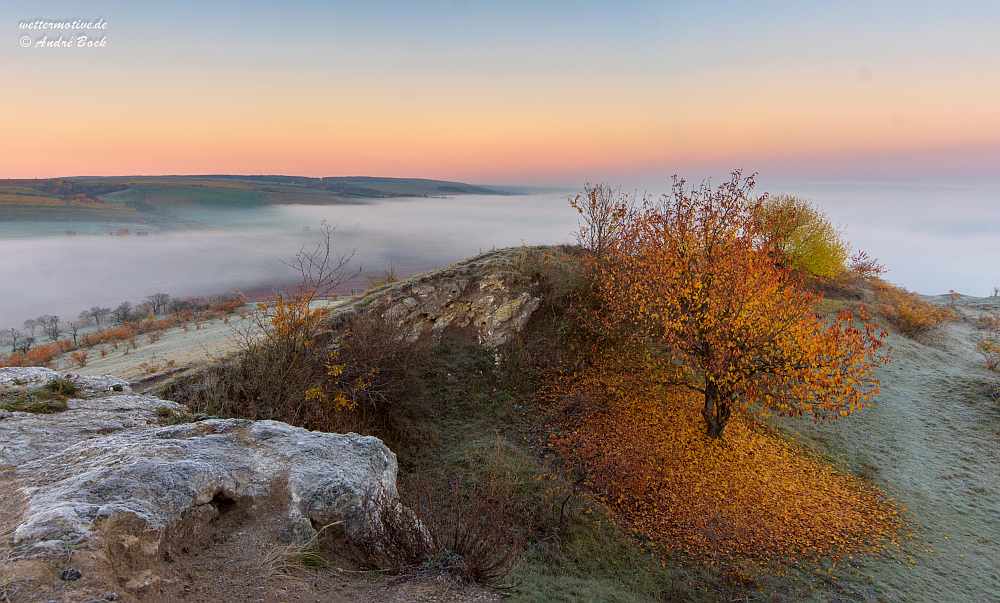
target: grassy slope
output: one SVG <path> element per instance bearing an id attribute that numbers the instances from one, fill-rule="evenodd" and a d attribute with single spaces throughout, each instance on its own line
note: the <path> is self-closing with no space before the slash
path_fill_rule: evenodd
<path id="1" fill-rule="evenodd" d="M 168 209 L 178 206 L 185 207 L 193 206 L 208 209 L 241 209 L 261 207 L 268 204 L 262 199 L 259 191 L 243 188 L 204 187 L 179 184 L 143 184 L 134 184 L 128 191 L 106 195 L 108 201 L 120 204 L 130 201 L 138 201 L 150 204 L 161 208 Z"/>
<path id="2" fill-rule="evenodd" d="M 869 579 L 850 581 L 825 576 L 813 579 L 808 572 L 793 573 L 788 578 L 761 582 L 744 592 L 736 585 L 668 564 L 668 570 L 629 543 L 600 509 L 578 494 L 569 497 L 564 524 L 559 524 L 557 503 L 572 492 L 564 481 L 539 479 L 553 471 L 540 455 L 545 443 L 531 407 L 521 404 L 534 382 L 516 358 L 532 353 L 529 345 L 511 347 L 498 365 L 493 354 L 455 343 L 430 349 L 422 362 L 410 396 L 398 406 L 391 422 L 357 427 L 389 441 L 399 455 L 402 473 L 444 466 L 453 471 L 468 471 L 466 461 L 501 440 L 507 460 L 520 477 L 519 492 L 539 529 L 524 565 L 514 576 L 522 582 L 511 594 L 514 601 L 580 601 L 729 600 L 738 595 L 766 601 L 969 601 L 1000 600 L 996 560 L 1000 555 L 996 538 L 1000 528 L 1000 467 L 997 440 L 1000 435 L 1000 409 L 980 392 L 982 384 L 994 378 L 974 350 L 975 332 L 968 323 L 953 323 L 921 343 L 891 333 L 894 361 L 881 370 L 882 392 L 872 408 L 826 425 L 787 419 L 778 423 L 780 429 L 861 475 L 868 476 L 895 490 L 921 523 L 919 540 L 908 542 L 900 557 L 860 560 Z M 534 336 L 554 339 L 558 325 L 543 309 L 531 323 Z M 1000 299 L 967 298 L 959 303 L 966 313 L 1000 309 Z M 793 590 L 789 578 L 810 583 L 815 590 Z"/>
<path id="3" fill-rule="evenodd" d="M 14 186 L 0 186 L 0 220 L 11 221 L 73 221 L 84 222 L 91 221 L 140 220 L 140 215 L 134 209 L 109 205 L 62 200 L 53 195 L 41 192 L 28 187 Z"/>
<path id="4" fill-rule="evenodd" d="M 894 348 L 893 361 L 881 370 L 881 392 L 872 408 L 826 425 L 815 425 L 810 421 L 784 421 L 783 428 L 831 457 L 845 461 L 861 475 L 869 475 L 899 492 L 899 497 L 921 523 L 921 537 L 905 548 L 912 554 L 899 559 L 885 559 L 870 569 L 874 577 L 866 588 L 879 601 L 1000 601 L 1000 549 L 996 538 L 1000 531 L 1000 449 L 1000 408 L 982 393 L 983 384 L 997 376 L 986 371 L 983 359 L 975 352 L 975 331 L 967 322 L 949 324 L 922 343 L 891 333 L 888 343 Z M 970 314 L 984 310 L 1000 311 L 1000 298 L 967 298 L 958 306 Z"/>

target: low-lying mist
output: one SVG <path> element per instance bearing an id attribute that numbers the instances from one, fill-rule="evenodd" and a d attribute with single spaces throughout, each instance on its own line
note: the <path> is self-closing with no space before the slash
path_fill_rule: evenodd
<path id="1" fill-rule="evenodd" d="M 462 196 L 446 199 L 403 198 L 368 204 L 325 206 L 280 206 L 255 223 L 248 223 L 245 214 L 234 212 L 231 228 L 149 236 L 89 236 L 0 239 L 0 328 L 20 327 L 25 320 L 44 314 L 58 315 L 65 321 L 76 319 L 79 312 L 96 305 L 114 308 L 123 301 L 140 302 L 147 296 L 161 291 L 175 297 L 200 296 L 294 284 L 300 275 L 280 262 L 291 260 L 300 249 L 312 250 L 321 239 L 319 226 L 323 219 L 335 226 L 331 249 L 339 254 L 358 249 L 350 265 L 376 275 L 392 267 L 399 278 L 444 266 L 495 247 L 567 242 L 577 228 L 577 215 L 566 202 L 568 193 L 516 196 Z M 212 224 L 226 223 L 215 214 Z M 352 284 L 363 289 L 363 279 Z"/>

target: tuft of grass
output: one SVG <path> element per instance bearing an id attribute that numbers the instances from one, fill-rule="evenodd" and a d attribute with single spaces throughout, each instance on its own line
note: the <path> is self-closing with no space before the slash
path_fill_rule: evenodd
<path id="1" fill-rule="evenodd" d="M 79 392 L 78 386 L 70 381 L 62 378 L 55 378 L 46 383 L 43 387 L 45 390 L 57 395 L 65 396 L 68 398 L 76 396 Z"/>
<path id="2" fill-rule="evenodd" d="M 339 521 L 320 528 L 307 542 L 297 544 L 273 545 L 264 555 L 262 559 L 263 568 L 268 575 L 272 576 L 289 575 L 299 570 L 327 567 L 328 563 L 327 559 L 319 544 L 322 536 L 328 528 L 338 525 Z"/>
<path id="3" fill-rule="evenodd" d="M 0 408 L 14 412 L 25 412 L 37 414 L 49 414 L 66 411 L 68 408 L 67 401 L 78 394 L 79 388 L 68 380 L 58 378 L 50 381 L 43 386 L 38 388 L 22 389 L 0 393 Z"/>

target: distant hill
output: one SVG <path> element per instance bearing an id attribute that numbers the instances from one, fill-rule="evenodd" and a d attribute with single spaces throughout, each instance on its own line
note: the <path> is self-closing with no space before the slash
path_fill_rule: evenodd
<path id="1" fill-rule="evenodd" d="M 185 214 L 187 210 L 241 210 L 293 204 L 321 205 L 370 202 L 379 199 L 402 197 L 438 197 L 448 195 L 510 195 L 517 194 L 502 189 L 457 182 L 422 179 L 354 176 L 316 178 L 299 176 L 269 175 L 180 175 L 172 176 L 79 177 L 71 178 L 0 180 L 0 221 L 35 222 L 71 221 L 86 222 L 145 222 L 166 230 L 200 228 L 197 219 Z"/>

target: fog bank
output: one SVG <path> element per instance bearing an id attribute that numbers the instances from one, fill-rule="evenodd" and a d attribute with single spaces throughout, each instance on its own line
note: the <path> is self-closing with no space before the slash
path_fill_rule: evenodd
<path id="1" fill-rule="evenodd" d="M 290 260 L 301 248 L 313 249 L 320 240 L 319 227 L 322 219 L 337 227 L 332 238 L 332 250 L 339 254 L 358 248 L 351 265 L 374 275 L 392 266 L 398 276 L 407 276 L 453 263 L 494 247 L 567 242 L 577 227 L 577 215 L 565 201 L 569 193 L 519 196 L 462 196 L 446 199 L 403 198 L 362 205 L 310 206 L 281 206 L 255 223 L 246 221 L 246 214 L 234 213 L 232 228 L 205 231 L 145 236 L 112 237 L 100 236 L 0 239 L 0 328 L 20 327 L 26 319 L 49 313 L 68 321 L 95 304 L 113 308 L 125 300 L 135 303 L 154 293 L 163 291 L 174 297 L 203 296 L 296 281 L 298 274 L 280 262 Z"/>

